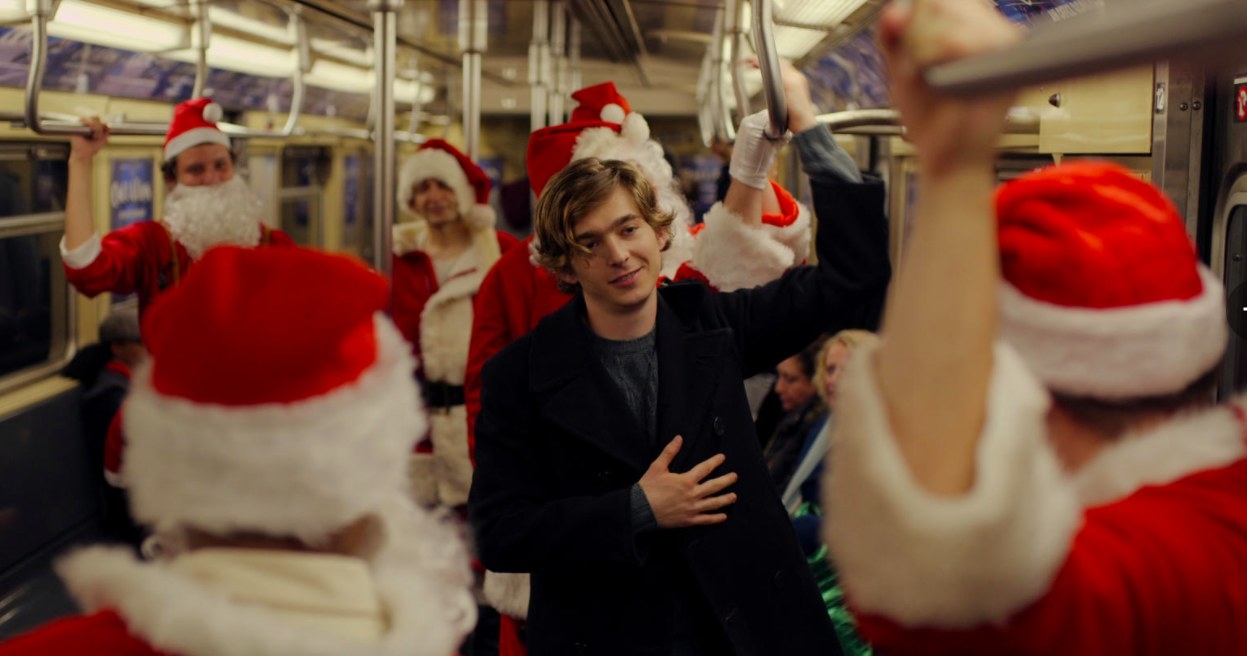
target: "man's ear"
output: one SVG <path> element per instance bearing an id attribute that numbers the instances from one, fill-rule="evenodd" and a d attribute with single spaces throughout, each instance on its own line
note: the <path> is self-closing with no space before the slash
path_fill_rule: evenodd
<path id="1" fill-rule="evenodd" d="M 578 284 L 578 279 L 570 265 L 569 265 L 562 270 L 554 274 L 559 281 L 569 286 L 574 286 Z"/>

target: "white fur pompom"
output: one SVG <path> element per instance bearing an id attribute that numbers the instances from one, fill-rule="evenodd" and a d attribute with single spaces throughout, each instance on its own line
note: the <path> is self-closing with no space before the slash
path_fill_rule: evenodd
<path id="1" fill-rule="evenodd" d="M 600 112 L 599 116 L 604 121 L 615 123 L 623 123 L 626 116 L 624 109 L 619 104 L 611 103 L 604 106 Z"/>
<path id="2" fill-rule="evenodd" d="M 205 121 L 216 123 L 224 118 L 223 109 L 219 104 L 213 102 L 205 105 L 203 112 L 203 117 Z"/>
<path id="3" fill-rule="evenodd" d="M 470 229 L 479 230 L 493 228 L 496 223 L 496 212 L 491 206 L 482 204 L 476 204 L 464 215 L 464 219 Z"/>
<path id="4" fill-rule="evenodd" d="M 624 138 L 632 143 L 642 143 L 649 140 L 651 135 L 650 129 L 647 122 L 639 112 L 633 112 L 625 117 L 622 122 L 621 133 Z"/>

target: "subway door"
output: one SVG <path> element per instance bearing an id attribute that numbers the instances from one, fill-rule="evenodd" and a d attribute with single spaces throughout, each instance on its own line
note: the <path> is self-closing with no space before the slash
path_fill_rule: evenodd
<path id="1" fill-rule="evenodd" d="M 288 146 L 282 149 L 280 169 L 280 189 L 278 193 L 280 226 L 298 245 L 319 248 L 325 248 L 324 195 L 332 163 L 332 153 L 327 146 Z"/>
<path id="2" fill-rule="evenodd" d="M 1240 62 L 1237 66 L 1226 69 L 1226 74 L 1218 76 L 1212 101 L 1216 107 L 1211 144 L 1212 156 L 1208 162 L 1215 202 L 1212 220 L 1212 245 L 1211 260 L 1214 270 L 1222 274 L 1228 295 L 1227 309 L 1231 328 L 1230 342 L 1219 382 L 1218 395 L 1222 400 L 1247 388 L 1247 62 Z"/>

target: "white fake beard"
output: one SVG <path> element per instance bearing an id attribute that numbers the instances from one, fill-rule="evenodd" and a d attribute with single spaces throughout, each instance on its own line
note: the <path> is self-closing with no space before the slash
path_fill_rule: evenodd
<path id="1" fill-rule="evenodd" d="M 224 244 L 252 247 L 258 245 L 261 234 L 259 219 L 262 206 L 261 199 L 236 175 L 227 182 L 209 186 L 177 185 L 166 199 L 164 223 L 174 238 L 185 246 L 192 258 L 197 259 L 211 247 Z"/>

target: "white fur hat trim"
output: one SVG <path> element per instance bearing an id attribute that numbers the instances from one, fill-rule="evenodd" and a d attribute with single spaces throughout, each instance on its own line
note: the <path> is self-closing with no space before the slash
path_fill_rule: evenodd
<path id="1" fill-rule="evenodd" d="M 1126 308 L 1103 310 L 1064 307 L 1030 298 L 1006 282 L 1000 285 L 1002 334 L 1046 386 L 1061 393 L 1109 400 L 1170 394 L 1181 390 L 1207 372 L 1218 362 L 1226 347 L 1228 336 L 1223 287 L 1207 267 L 1199 266 L 1204 291 L 1191 300 L 1162 302 Z"/>
<path id="2" fill-rule="evenodd" d="M 417 151 L 405 161 L 400 172 L 398 183 L 399 210 L 419 216 L 409 207 L 414 195 L 413 187 L 420 182 L 430 178 L 439 180 L 446 184 L 454 193 L 460 215 L 472 221 L 471 215 L 477 203 L 474 190 L 456 158 L 448 152 L 435 148 L 428 148 Z"/>
<path id="3" fill-rule="evenodd" d="M 378 314 L 374 321 L 377 334 L 377 361 L 354 382 L 317 398 L 290 404 L 273 403 L 241 408 L 202 404 L 162 395 L 151 386 L 151 365 L 139 367 L 125 407 L 124 424 L 127 442 L 122 473 L 129 482 L 134 517 L 163 531 L 189 526 L 220 535 L 241 531 L 296 537 L 312 543 L 383 505 L 397 493 L 407 493 L 407 456 L 425 424 L 412 374 L 413 360 L 408 347 L 388 318 Z"/>

